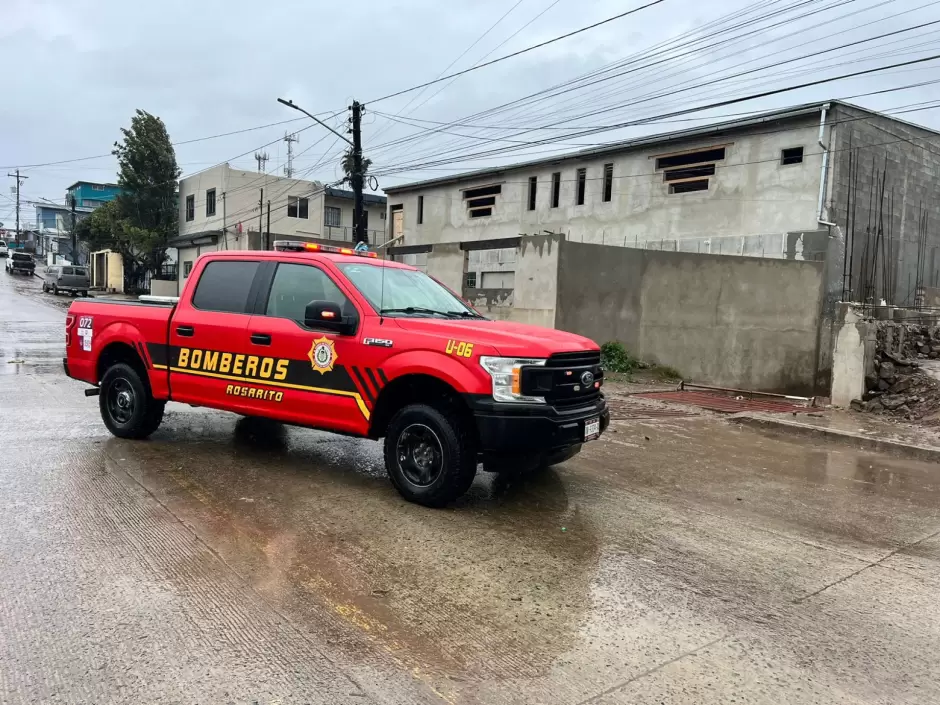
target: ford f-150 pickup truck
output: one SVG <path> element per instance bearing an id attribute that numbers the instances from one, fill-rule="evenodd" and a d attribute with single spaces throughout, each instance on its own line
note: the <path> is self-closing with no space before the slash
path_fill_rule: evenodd
<path id="1" fill-rule="evenodd" d="M 606 429 L 609 421 L 598 345 L 586 338 L 556 330 L 484 318 L 441 283 L 417 269 L 368 254 L 309 243 L 277 242 L 274 251 L 225 251 L 202 255 L 195 263 L 179 299 L 131 301 L 75 301 L 69 309 L 66 326 L 65 374 L 94 386 L 85 395 L 98 395 L 101 417 L 111 433 L 121 438 L 144 439 L 159 427 L 168 400 L 383 441 L 385 464 L 393 484 L 406 499 L 428 506 L 444 506 L 469 489 L 481 460 L 485 470 L 508 472 L 549 466 L 571 458 Z"/>

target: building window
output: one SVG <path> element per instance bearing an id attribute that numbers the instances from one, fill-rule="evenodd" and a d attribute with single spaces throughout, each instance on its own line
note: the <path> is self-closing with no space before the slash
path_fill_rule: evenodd
<path id="1" fill-rule="evenodd" d="M 716 161 L 724 160 L 726 155 L 725 147 L 714 147 L 706 149 L 683 152 L 678 154 L 666 155 L 656 158 L 656 170 L 663 170 L 663 181 L 669 185 L 667 192 L 671 195 L 709 190 L 709 177 L 716 175 Z"/>
<path id="2" fill-rule="evenodd" d="M 103 191 L 105 190 L 105 186 L 100 184 L 93 184 L 92 186 L 92 190 L 99 191 Z"/>
<path id="3" fill-rule="evenodd" d="M 803 162 L 803 154 L 804 150 L 802 146 L 793 148 L 783 149 L 781 153 L 781 164 L 786 165 L 799 164 Z"/>
<path id="4" fill-rule="evenodd" d="M 679 194 L 700 191 L 707 191 L 709 186 L 708 179 L 703 179 L 701 180 L 685 181 L 669 184 L 669 194 Z"/>
<path id="5" fill-rule="evenodd" d="M 468 212 L 470 218 L 475 218 L 491 216 L 495 207 L 497 198 L 501 193 L 501 185 L 492 185 L 488 186 L 465 190 L 463 196 Z"/>
<path id="6" fill-rule="evenodd" d="M 206 191 L 206 217 L 211 217 L 215 215 L 216 211 L 216 191 L 214 188 Z"/>
<path id="7" fill-rule="evenodd" d="M 579 168 L 577 171 L 577 177 L 576 205 L 584 205 L 585 201 L 586 181 L 586 168 Z"/>
<path id="8" fill-rule="evenodd" d="M 528 210 L 532 211 L 536 210 L 537 184 L 537 176 L 529 177 L 528 184 Z"/>
<path id="9" fill-rule="evenodd" d="M 556 172 L 551 175 L 552 177 L 551 208 L 555 208 L 559 207 L 560 197 L 561 172 Z"/>
<path id="10" fill-rule="evenodd" d="M 612 162 L 604 165 L 603 202 L 610 202 L 612 199 L 613 171 L 614 166 Z"/>
<path id="11" fill-rule="evenodd" d="M 185 221 L 189 222 L 194 220 L 195 206 L 194 195 L 190 195 L 186 197 L 185 205 L 186 203 L 185 217 Z"/>
<path id="12" fill-rule="evenodd" d="M 193 265 L 193 261 L 185 261 L 183 270 L 184 274 L 184 278 L 188 278 L 191 273 Z"/>
<path id="13" fill-rule="evenodd" d="M 477 272 L 467 272 L 465 280 L 465 288 L 476 288 L 477 276 Z"/>
<path id="14" fill-rule="evenodd" d="M 417 204 L 417 224 L 423 224 L 424 197 L 425 196 L 419 194 Z"/>
<path id="15" fill-rule="evenodd" d="M 308 199 L 294 196 L 288 196 L 288 201 L 287 216 L 291 218 L 308 219 Z"/>
<path id="16" fill-rule="evenodd" d="M 719 147 L 693 151 L 674 155 L 665 155 L 656 159 L 656 169 L 658 170 L 704 163 L 711 162 L 721 161 L 725 159 L 725 147 Z"/>
<path id="17" fill-rule="evenodd" d="M 326 206 L 324 212 L 324 225 L 330 227 L 341 227 L 342 212 L 340 207 Z"/>

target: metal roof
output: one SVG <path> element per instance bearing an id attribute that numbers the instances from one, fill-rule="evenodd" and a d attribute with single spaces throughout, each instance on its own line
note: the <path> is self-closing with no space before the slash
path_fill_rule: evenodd
<path id="1" fill-rule="evenodd" d="M 326 187 L 325 192 L 326 196 L 337 198 L 352 200 L 354 199 L 354 193 L 349 190 Z M 363 203 L 367 204 L 386 205 L 387 201 L 387 197 L 376 194 L 363 193 Z"/>
<path id="2" fill-rule="evenodd" d="M 655 134 L 567 153 L 563 153 L 539 159 L 486 168 L 384 188 L 389 195 L 428 187 L 492 177 L 511 171 L 595 157 L 677 141 L 718 135 L 732 131 L 741 130 L 772 122 L 793 119 L 819 113 L 826 104 L 842 106 L 901 122 L 890 116 L 839 100 L 830 100 L 810 103 L 769 111 L 731 120 L 681 130 Z M 937 131 L 918 125 L 914 126 L 930 132 Z"/>
<path id="3" fill-rule="evenodd" d="M 119 185 L 117 184 L 105 182 L 92 182 L 80 180 L 67 187 L 66 191 L 70 191 L 77 186 L 84 184 L 91 185 L 105 186 L 115 188 L 119 188 Z"/>

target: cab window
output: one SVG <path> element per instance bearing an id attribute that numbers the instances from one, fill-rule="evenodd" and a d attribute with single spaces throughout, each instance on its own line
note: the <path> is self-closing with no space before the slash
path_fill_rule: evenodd
<path id="1" fill-rule="evenodd" d="M 316 267 L 298 264 L 280 263 L 277 268 L 268 299 L 266 312 L 267 316 L 290 319 L 300 324 L 304 322 L 306 306 L 313 301 L 328 301 L 338 304 L 344 316 L 354 314 L 356 309 L 326 273 Z"/>
<path id="2" fill-rule="evenodd" d="M 209 263 L 203 271 L 192 299 L 192 305 L 199 310 L 234 313 L 248 313 L 248 300 L 251 286 L 259 265 L 258 261 L 215 261 Z"/>

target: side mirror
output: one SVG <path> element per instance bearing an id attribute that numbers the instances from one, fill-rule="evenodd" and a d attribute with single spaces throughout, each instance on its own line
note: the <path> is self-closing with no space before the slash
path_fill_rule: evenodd
<path id="1" fill-rule="evenodd" d="M 332 331 L 344 335 L 351 335 L 355 333 L 358 322 L 358 316 L 343 317 L 341 309 L 336 303 L 330 301 L 314 300 L 307 304 L 305 308 L 304 325 L 310 328 Z"/>

